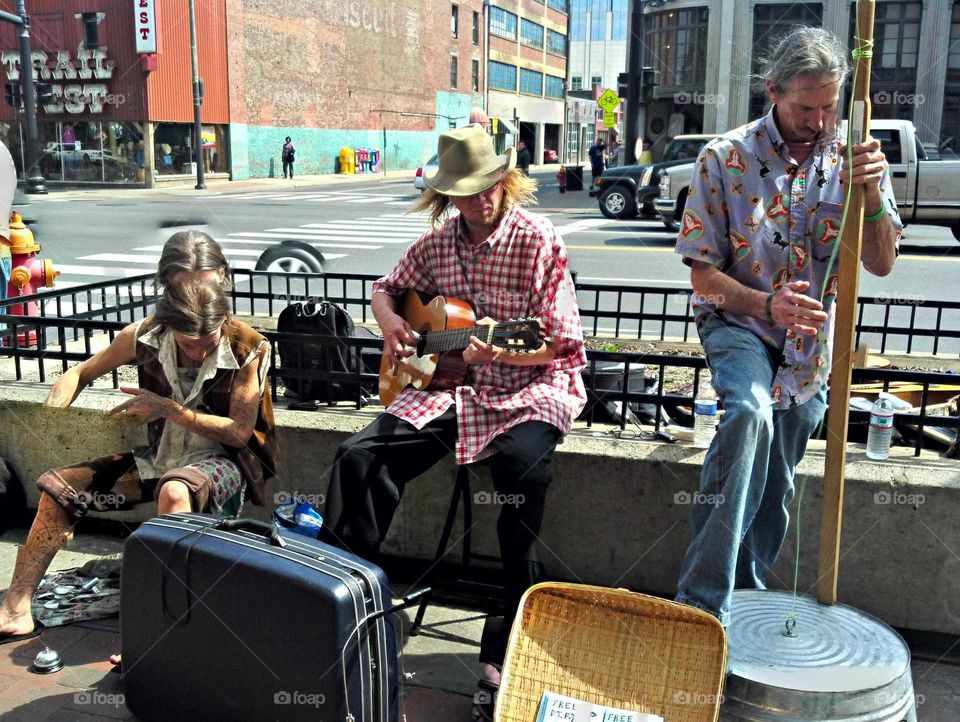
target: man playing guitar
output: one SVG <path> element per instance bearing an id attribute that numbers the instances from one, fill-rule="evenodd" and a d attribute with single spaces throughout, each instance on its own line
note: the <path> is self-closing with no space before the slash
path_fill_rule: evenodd
<path id="1" fill-rule="evenodd" d="M 585 404 L 586 396 L 580 374 L 586 363 L 581 325 L 565 247 L 549 220 L 526 212 L 520 206 L 534 201 L 535 182 L 516 169 L 516 149 L 497 155 L 482 125 L 472 125 L 439 136 L 439 172 L 424 181 L 428 188 L 415 209 L 429 211 L 434 226 L 409 247 L 392 272 L 373 285 L 372 309 L 384 335 L 385 351 L 397 365 L 405 363 L 420 337 L 398 311 L 398 298 L 410 290 L 462 299 L 472 305 L 477 316 L 500 320 L 522 316 L 540 319 L 547 342 L 531 354 L 514 355 L 472 337 L 462 356 L 468 366 L 465 379 L 453 388 L 404 389 L 372 424 L 343 443 L 335 456 L 327 499 L 326 524 L 332 539 L 361 555 L 374 554 L 387 533 L 405 485 L 452 451 L 461 466 L 491 455 L 491 471 L 497 500 L 503 500 L 497 527 L 505 578 L 506 620 L 488 620 L 481 642 L 482 680 L 475 711 L 492 719 L 493 701 L 511 622 L 523 592 L 543 575 L 537 547 L 554 449 Z M 444 218 L 452 205 L 460 214 Z"/>

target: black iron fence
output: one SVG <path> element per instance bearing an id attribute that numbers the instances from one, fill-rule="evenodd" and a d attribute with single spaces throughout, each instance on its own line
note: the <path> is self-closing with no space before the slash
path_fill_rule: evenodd
<path id="1" fill-rule="evenodd" d="M 581 318 L 586 335 L 634 340 L 697 341 L 695 321 L 690 305 L 690 287 L 588 283 L 576 283 Z M 864 343 L 880 353 L 935 354 L 960 357 L 960 301 L 939 301 L 917 296 L 893 294 L 858 297 L 856 344 Z M 283 307 L 293 302 L 325 300 L 343 305 L 354 318 L 364 322 L 374 321 L 369 307 L 376 274 L 341 274 L 275 273 L 239 269 L 233 271 L 233 312 L 251 316 L 276 316 Z M 0 301 L 0 313 L 6 313 L 9 307 L 36 303 L 38 316 L 47 317 L 131 321 L 149 313 L 155 300 L 152 274 L 93 284 Z"/>
<path id="2" fill-rule="evenodd" d="M 151 275 L 146 275 L 0 301 L 0 356 L 12 358 L 16 381 L 28 377 L 45 383 L 52 368 L 63 370 L 108 344 L 123 326 L 151 314 L 156 300 Z M 584 376 L 592 400 L 583 416 L 589 424 L 606 420 L 625 430 L 636 419 L 648 422 L 660 433 L 668 419 L 686 425 L 706 364 L 702 356 L 590 350 Z M 337 389 L 342 399 L 345 391 L 358 407 L 377 387 L 376 359 L 383 345 L 379 338 L 359 337 L 354 339 L 263 331 L 271 343 L 270 372 L 274 391 L 319 384 L 321 389 Z M 689 309 L 689 289 L 581 284 L 577 286 L 585 334 L 623 339 L 695 341 L 694 319 Z M 373 321 L 370 306 L 374 274 L 280 274 L 235 270 L 232 297 L 234 313 L 247 316 L 276 316 L 289 303 L 324 300 L 342 305 L 360 322 Z M 916 352 L 922 341 L 941 354 L 953 344 L 960 348 L 960 302 L 928 302 L 906 305 L 901 298 L 860 297 L 858 315 L 858 339 L 877 335 L 881 352 L 891 350 L 892 338 L 905 338 L 904 350 Z M 919 413 L 896 414 L 897 426 L 911 435 L 918 454 L 925 427 L 958 428 L 958 419 L 932 412 L 931 388 L 960 382 L 960 374 L 882 369 L 855 369 L 854 383 L 877 382 L 887 391 L 892 383 L 913 383 L 919 390 Z M 313 354 L 314 363 L 307 363 L 301 350 L 308 344 L 314 347 L 348 346 L 348 369 L 333 368 L 333 354 Z M 10 307 L 36 303 L 35 316 L 11 315 Z M 862 424 L 866 412 L 850 411 L 851 422 Z M 280 357 L 280 343 L 287 347 L 287 358 Z M 116 371 L 111 380 L 114 388 L 120 384 Z M 331 399 L 339 394 L 322 394 Z"/>

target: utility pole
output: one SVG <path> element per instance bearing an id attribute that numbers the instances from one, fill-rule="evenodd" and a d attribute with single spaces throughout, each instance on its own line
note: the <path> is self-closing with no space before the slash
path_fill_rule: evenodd
<path id="1" fill-rule="evenodd" d="M 195 0 L 189 0 L 189 23 L 192 66 L 192 77 L 194 112 L 194 157 L 196 165 L 197 182 L 194 189 L 201 190 L 207 189 L 204 182 L 204 175 L 202 159 L 202 135 L 201 112 L 202 97 L 201 82 L 199 76 L 195 13 Z"/>
<path id="2" fill-rule="evenodd" d="M 25 135 L 24 161 L 25 191 L 30 194 L 47 194 L 45 180 L 40 172 L 38 161 L 37 99 L 33 77 L 33 67 L 29 28 L 29 17 L 27 13 L 24 0 L 17 0 L 17 15 L 0 11 L 0 20 L 19 26 L 18 36 L 22 93 L 24 105 Z"/>
<path id="3" fill-rule="evenodd" d="M 644 119 L 641 110 L 641 99 L 643 76 L 642 70 L 643 60 L 643 25 L 642 0 L 634 0 L 630 3 L 628 56 L 627 69 L 628 81 L 624 123 L 624 137 L 625 149 L 624 163 L 628 165 L 637 163 L 637 140 L 643 137 L 644 131 L 643 125 Z"/>

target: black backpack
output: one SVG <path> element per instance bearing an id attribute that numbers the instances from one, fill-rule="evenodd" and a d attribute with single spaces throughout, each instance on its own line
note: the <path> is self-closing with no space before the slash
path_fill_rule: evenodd
<path id="1" fill-rule="evenodd" d="M 380 353 L 375 349 L 361 350 L 346 344 L 328 344 L 280 340 L 278 344 L 281 366 L 280 375 L 286 388 L 302 401 L 315 400 L 329 402 L 344 400 L 356 401 L 373 395 L 376 383 L 331 382 L 323 378 L 301 378 L 283 373 L 286 371 L 311 371 L 356 373 L 359 365 L 361 371 L 378 372 Z M 367 329 L 361 328 L 359 334 L 349 313 L 338 305 L 324 301 L 319 303 L 310 302 L 290 304 L 279 315 L 277 325 L 278 333 L 306 334 L 344 338 L 363 336 L 374 337 Z"/>

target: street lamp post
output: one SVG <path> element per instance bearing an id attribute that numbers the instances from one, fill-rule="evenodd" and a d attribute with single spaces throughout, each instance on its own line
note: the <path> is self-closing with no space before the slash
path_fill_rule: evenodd
<path id="1" fill-rule="evenodd" d="M 193 99 L 194 107 L 194 154 L 196 165 L 196 173 L 197 181 L 195 189 L 200 190 L 206 189 L 204 181 L 204 175 L 202 159 L 202 137 L 201 108 L 202 98 L 199 74 L 195 15 L 195 0 L 189 0 L 189 23 L 191 50 Z"/>
<path id="2" fill-rule="evenodd" d="M 25 169 L 25 191 L 30 194 L 44 194 L 48 192 L 39 167 L 38 154 L 37 101 L 33 76 L 33 68 L 29 28 L 29 21 L 24 0 L 18 0 L 17 11 L 20 19 L 18 36 L 26 133 L 24 153 Z"/>

